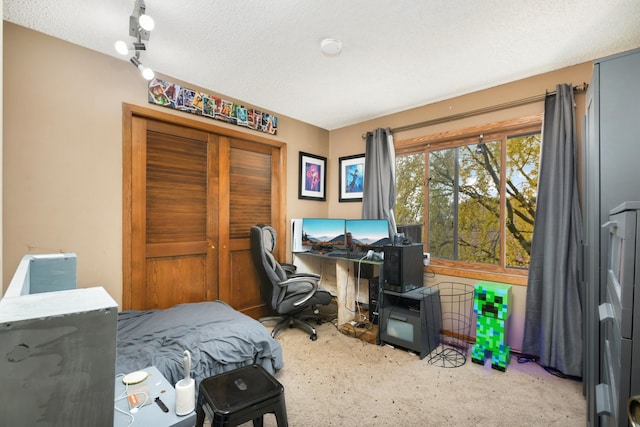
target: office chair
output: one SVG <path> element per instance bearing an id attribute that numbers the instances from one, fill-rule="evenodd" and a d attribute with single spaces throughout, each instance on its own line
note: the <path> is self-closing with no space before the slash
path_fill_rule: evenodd
<path id="1" fill-rule="evenodd" d="M 320 276 L 312 273 L 295 273 L 295 267 L 290 264 L 285 264 L 286 269 L 274 259 L 273 252 L 276 246 L 276 233 L 274 228 L 268 225 L 260 224 L 251 227 L 250 237 L 253 262 L 260 275 L 260 286 L 262 299 L 280 316 L 261 318 L 260 322 L 278 321 L 271 334 L 275 338 L 276 334 L 285 326 L 298 327 L 308 332 L 311 340 L 315 341 L 317 337 L 316 329 L 306 320 L 315 320 L 318 324 L 322 323 L 318 313 L 317 305 L 325 305 L 331 303 L 331 296 L 328 291 L 319 286 Z M 312 314 L 306 313 L 310 309 Z"/>

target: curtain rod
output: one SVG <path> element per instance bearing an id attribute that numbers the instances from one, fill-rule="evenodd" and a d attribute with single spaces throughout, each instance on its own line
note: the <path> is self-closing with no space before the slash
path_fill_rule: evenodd
<path id="1" fill-rule="evenodd" d="M 555 94 L 557 92 L 553 91 L 551 92 L 547 92 L 543 95 L 538 95 L 488 107 L 438 118 L 426 121 L 403 126 L 391 129 L 392 133 L 405 131 L 429 126 L 439 124 L 483 114 L 520 106 L 536 102 L 543 101 L 547 96 Z M 582 83 L 581 85 L 573 86 L 574 92 L 582 92 L 586 91 L 588 87 L 588 83 Z M 362 139 L 366 139 L 367 133 L 362 134 Z"/>

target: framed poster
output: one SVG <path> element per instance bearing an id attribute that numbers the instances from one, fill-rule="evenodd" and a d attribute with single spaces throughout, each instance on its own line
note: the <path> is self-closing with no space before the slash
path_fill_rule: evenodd
<path id="1" fill-rule="evenodd" d="M 353 202 L 362 201 L 363 195 L 363 187 L 365 168 L 365 154 L 339 157 L 339 202 Z"/>
<path id="2" fill-rule="evenodd" d="M 326 157 L 317 156 L 308 153 L 300 152 L 300 158 L 299 162 L 300 167 L 299 184 L 299 199 L 306 199 L 322 201 L 326 201 Z"/>

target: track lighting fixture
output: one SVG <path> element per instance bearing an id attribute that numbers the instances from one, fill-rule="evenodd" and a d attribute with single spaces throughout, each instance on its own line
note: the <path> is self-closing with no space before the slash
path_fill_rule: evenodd
<path id="1" fill-rule="evenodd" d="M 135 6 L 129 21 L 129 35 L 133 37 L 139 37 L 143 40 L 149 40 L 149 34 L 155 27 L 155 22 L 150 16 L 146 14 L 146 6 L 143 0 L 136 0 Z"/>
<path id="2" fill-rule="evenodd" d="M 154 71 L 144 66 L 140 60 L 140 51 L 146 51 L 146 46 L 141 40 L 149 40 L 150 31 L 154 29 L 155 24 L 152 18 L 146 14 L 146 6 L 143 0 L 136 0 L 132 14 L 129 18 L 129 36 L 136 38 L 130 47 L 125 41 L 116 41 L 115 48 L 118 53 L 124 56 L 132 52 L 135 54 L 130 58 L 130 62 L 141 71 L 142 75 L 146 80 L 150 80 L 154 78 Z"/>

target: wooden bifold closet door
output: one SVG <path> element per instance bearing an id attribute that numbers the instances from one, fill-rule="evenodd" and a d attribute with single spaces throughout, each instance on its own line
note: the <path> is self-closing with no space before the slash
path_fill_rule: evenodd
<path id="1" fill-rule="evenodd" d="M 213 128 L 167 114 L 144 110 L 144 115 L 135 114 L 138 107 L 125 107 L 124 152 L 123 308 L 141 310 L 170 307 L 176 304 L 221 299 L 237 309 L 255 317 L 269 312 L 260 296 L 258 279 L 251 260 L 249 234 L 251 224 L 272 223 L 284 233 L 282 178 L 284 144 L 256 139 L 221 128 Z"/>

